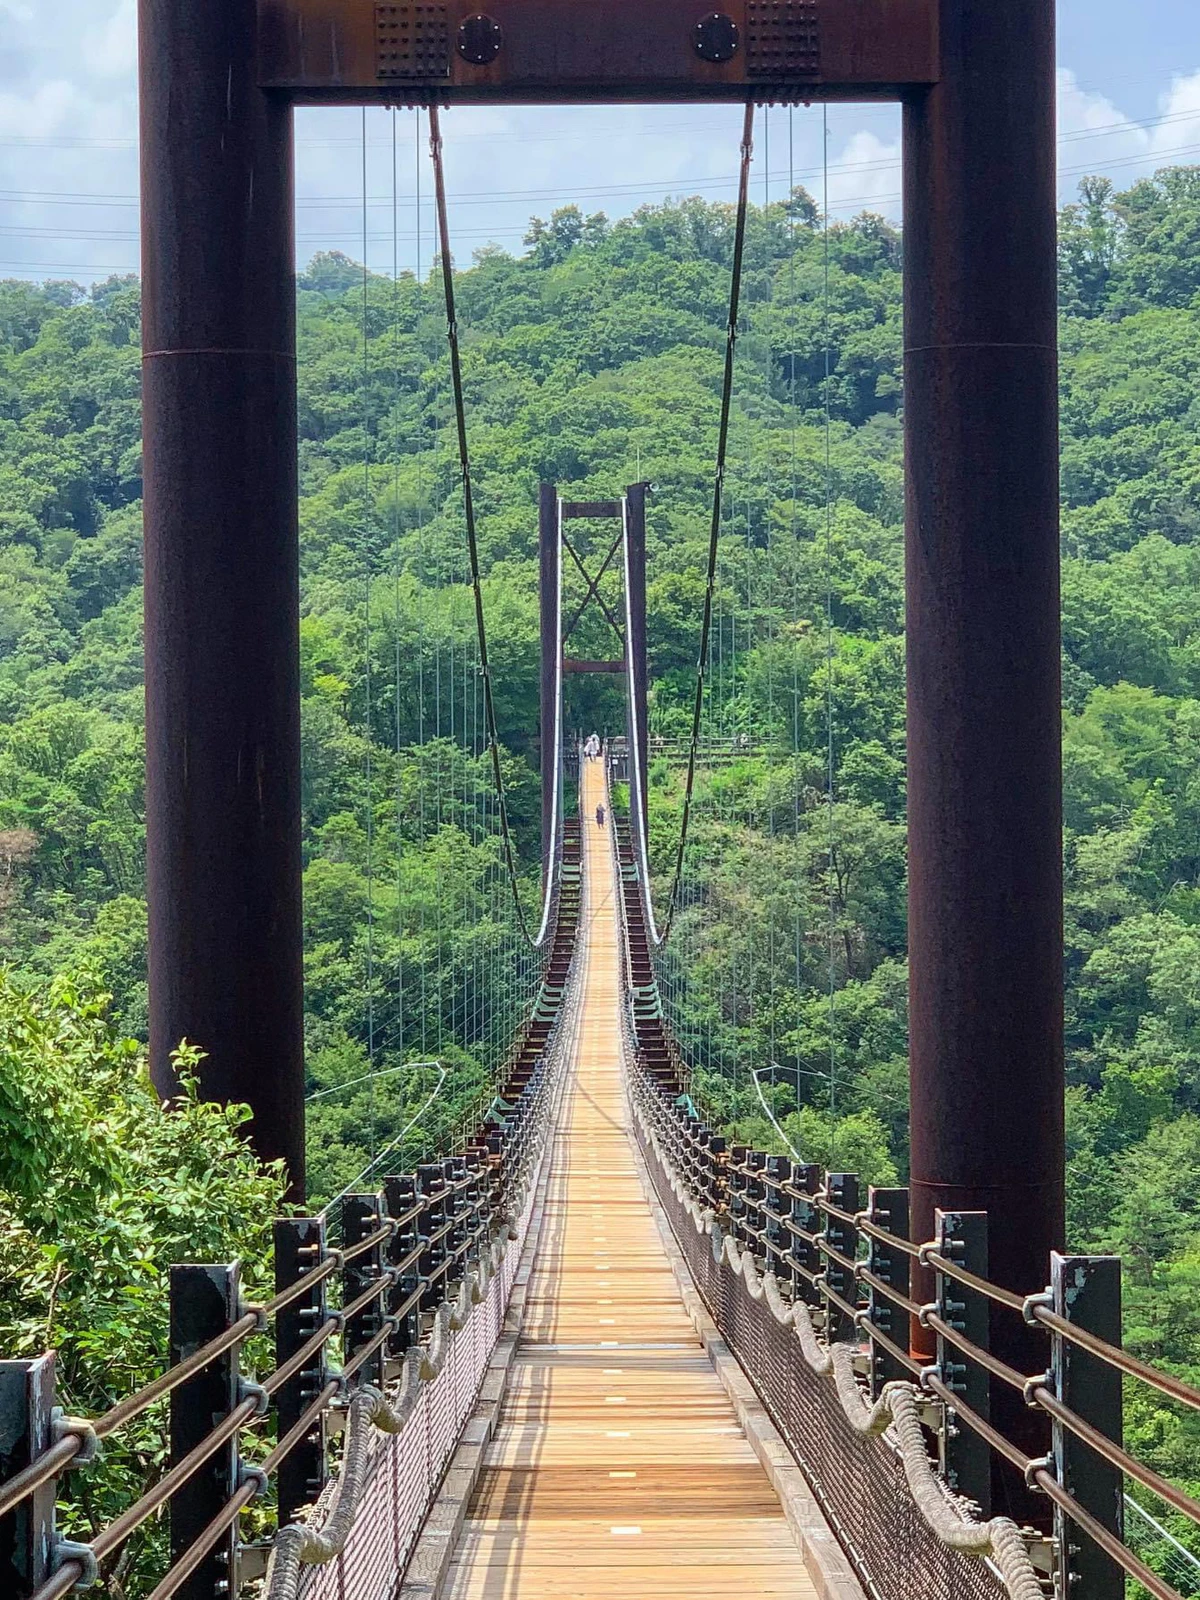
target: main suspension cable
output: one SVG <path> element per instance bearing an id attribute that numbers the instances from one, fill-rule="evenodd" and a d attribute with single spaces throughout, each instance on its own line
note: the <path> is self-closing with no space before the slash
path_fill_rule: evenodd
<path id="1" fill-rule="evenodd" d="M 504 858 L 513 902 L 521 934 L 531 947 L 540 948 L 547 938 L 551 895 L 546 895 L 542 924 L 536 936 L 531 931 L 521 903 L 519 877 L 511 835 L 487 640 L 468 439 L 450 238 L 440 118 L 437 105 L 429 105 L 430 137 L 449 347 L 470 570 L 484 699 L 486 728 L 497 795 Z"/>

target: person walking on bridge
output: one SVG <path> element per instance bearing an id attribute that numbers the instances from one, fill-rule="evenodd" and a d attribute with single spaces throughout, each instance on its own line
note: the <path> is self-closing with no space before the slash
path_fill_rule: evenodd
<path id="1" fill-rule="evenodd" d="M 601 745 L 598 735 L 594 731 L 589 737 L 585 746 L 585 754 L 588 759 L 595 759 L 600 755 Z"/>
<path id="2" fill-rule="evenodd" d="M 603 802 L 596 807 L 596 821 L 599 828 L 603 829 L 605 825 L 606 815 L 606 811 Z"/>

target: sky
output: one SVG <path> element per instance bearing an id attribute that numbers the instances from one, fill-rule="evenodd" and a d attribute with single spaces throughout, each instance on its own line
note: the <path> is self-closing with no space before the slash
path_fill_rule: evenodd
<path id="1" fill-rule="evenodd" d="M 135 0 L 0 0 L 0 277 L 69 278 L 85 283 L 138 268 Z M 734 107 L 459 109 L 444 117 L 455 254 L 461 260 L 490 243 L 519 252 L 531 218 L 572 202 L 615 218 L 672 194 L 731 200 L 735 192 L 739 114 Z M 1193 0 L 1059 0 L 1059 153 L 1061 198 L 1070 199 L 1083 173 L 1107 172 L 1121 187 L 1165 164 L 1200 162 L 1200 6 Z M 429 267 L 431 234 L 427 156 L 413 113 L 307 109 L 297 113 L 298 252 L 301 264 L 319 250 L 339 249 L 363 259 L 363 138 L 367 145 L 366 257 L 373 269 Z M 758 122 L 754 198 L 781 198 L 793 182 L 803 184 L 838 219 L 868 208 L 899 217 L 899 113 L 895 107 L 839 106 L 774 111 Z M 399 178 L 393 185 L 393 138 Z"/>

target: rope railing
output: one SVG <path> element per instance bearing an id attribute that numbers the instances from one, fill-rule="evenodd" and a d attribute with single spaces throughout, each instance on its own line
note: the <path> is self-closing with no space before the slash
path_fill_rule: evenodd
<path id="1" fill-rule="evenodd" d="M 280 1218 L 275 1225 L 276 1292 L 262 1304 L 242 1301 L 237 1263 L 171 1269 L 172 1364 L 153 1381 L 94 1418 L 69 1417 L 54 1405 L 51 1361 L 21 1363 L 29 1402 L 8 1476 L 0 1480 L 0 1531 L 11 1531 L 27 1600 L 53 1600 L 98 1582 L 106 1565 L 138 1530 L 169 1507 L 172 1525 L 200 1529 L 181 1546 L 173 1535 L 170 1565 L 152 1592 L 162 1600 L 214 1573 L 212 1592 L 236 1596 L 240 1582 L 238 1520 L 242 1511 L 273 1489 L 287 1560 L 272 1564 L 271 1600 L 295 1600 L 296 1588 L 277 1575 L 330 1557 L 354 1495 L 339 1489 L 338 1516 L 315 1533 L 297 1515 L 321 1494 L 330 1470 L 326 1421 L 344 1418 L 348 1432 L 341 1477 L 352 1471 L 363 1416 L 378 1430 L 398 1429 L 442 1370 L 475 1307 L 491 1297 L 545 1148 L 557 1062 L 576 997 L 574 946 L 582 909 L 577 832 L 572 831 L 555 908 L 555 932 L 535 1013 L 519 1035 L 499 1094 L 462 1149 L 384 1182 L 381 1189 L 345 1194 L 332 1215 Z M 58 1536 L 52 1509 L 69 1471 L 85 1471 L 104 1441 L 164 1401 L 171 1406 L 171 1453 L 164 1473 L 86 1543 Z M 274 1330 L 274 1360 L 268 1371 L 249 1377 L 241 1370 L 248 1346 Z M 329 1223 L 340 1221 L 340 1248 L 328 1244 Z"/>
<path id="2" fill-rule="evenodd" d="M 862 1557 L 878 1537 L 841 1498 L 821 1455 L 845 1476 L 845 1460 L 827 1445 L 828 1418 L 798 1411 L 795 1380 L 768 1387 L 776 1363 L 770 1333 L 749 1325 L 735 1303 L 742 1296 L 793 1337 L 809 1370 L 830 1380 L 847 1437 L 867 1437 L 898 1453 L 912 1503 L 941 1545 L 990 1563 L 1002 1577 L 1011 1600 L 1031 1600 L 1049 1589 L 1120 1598 L 1130 1577 L 1159 1600 L 1181 1600 L 1179 1592 L 1128 1545 L 1122 1531 L 1122 1493 L 1130 1480 L 1200 1529 L 1200 1502 L 1125 1449 L 1121 1436 L 1121 1380 L 1132 1379 L 1189 1409 L 1200 1409 L 1200 1390 L 1124 1351 L 1111 1335 L 1119 1328 L 1119 1263 L 1112 1257 L 1055 1256 L 1048 1290 L 1024 1297 L 986 1277 L 986 1216 L 940 1211 L 933 1241 L 909 1237 L 907 1190 L 872 1187 L 861 1206 L 857 1177 L 728 1142 L 685 1094 L 684 1064 L 668 1035 L 647 969 L 641 895 L 627 887 L 620 900 L 626 935 L 622 1023 L 635 1125 L 654 1182 L 710 1308 L 807 1474 L 838 1535 L 877 1595 L 893 1600 L 879 1581 L 881 1560 Z M 977 1513 L 990 1503 L 997 1456 L 1047 1505 L 1042 1529 Z M 1008 1316 L 1045 1335 L 1044 1369 L 1029 1376 L 989 1348 L 993 1318 Z M 1047 1455 L 1033 1456 L 1007 1435 L 993 1411 L 992 1390 L 1015 1392 L 1046 1419 Z M 924 1304 L 910 1292 L 919 1265 L 934 1274 L 935 1298 Z M 914 1323 L 936 1339 L 936 1359 L 915 1353 L 909 1334 Z M 613 829 L 618 874 L 636 871 L 629 844 Z M 898 1572 L 895 1600 L 926 1592 L 903 1582 Z M 872 1505 L 870 1515 L 888 1523 L 889 1508 Z"/>

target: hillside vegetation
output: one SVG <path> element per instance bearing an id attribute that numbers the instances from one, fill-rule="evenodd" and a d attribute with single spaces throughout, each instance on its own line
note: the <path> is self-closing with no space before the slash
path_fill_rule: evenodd
<path id="1" fill-rule="evenodd" d="M 673 991 L 688 1013 L 702 1091 L 739 1134 L 779 1145 L 753 1090 L 753 1067 L 792 1143 L 877 1179 L 904 1175 L 906 1156 L 900 235 L 877 216 L 823 231 L 811 199 L 802 192 L 751 217 L 718 623 L 704 732 L 724 755 L 703 774 Z M 1200 169 L 1180 167 L 1121 192 L 1091 179 L 1061 225 L 1068 1081 L 1072 1244 L 1125 1255 L 1130 1343 L 1200 1379 Z M 300 278 L 304 798 L 309 1067 L 313 1106 L 312 1173 L 318 1199 L 337 1190 L 427 1099 L 440 1060 L 449 1083 L 401 1153 L 411 1158 L 485 1089 L 519 1007 L 483 745 L 438 284 L 368 277 L 345 257 L 321 256 Z M 134 1044 L 145 1032 L 137 282 L 122 278 L 98 285 L 0 283 L 0 961 L 0 1204 L 7 1213 L 0 1265 L 22 1284 L 17 1325 L 0 1315 L 6 1343 L 61 1336 L 100 1314 L 40 1194 L 39 1107 L 78 1129 L 123 1116 L 113 1090 L 142 1072 Z M 458 279 L 488 618 L 515 823 L 534 898 L 538 831 L 536 486 L 548 478 L 582 499 L 651 479 L 649 616 L 656 734 L 675 739 L 687 729 L 701 601 L 733 223 L 729 208 L 685 199 L 613 224 L 570 207 L 533 226 L 526 256 L 485 249 Z M 203 1235 L 138 1211 L 129 1250 L 152 1277 L 175 1252 L 256 1249 L 265 1192 L 237 1166 L 239 1209 L 206 1219 Z M 1162 1411 L 1133 1414 L 1139 1443 L 1161 1469 L 1200 1486 L 1196 1425 Z M 655 762 L 651 801 L 655 868 L 669 868 L 681 798 L 679 765 L 667 754 Z M 122 1215 L 138 1176 L 102 1144 L 89 1170 L 91 1215 Z M 176 1150 L 154 1145 L 140 1170 L 193 1201 L 199 1177 Z M 574 687 L 571 724 L 621 726 L 611 685 Z M 228 1164 L 233 1146 L 195 1111 L 176 1137 L 192 1152 L 203 1128 Z M 593 616 L 575 642 L 579 655 L 607 653 L 602 621 Z M 91 1053 L 108 1064 L 93 1083 L 79 1067 Z"/>

